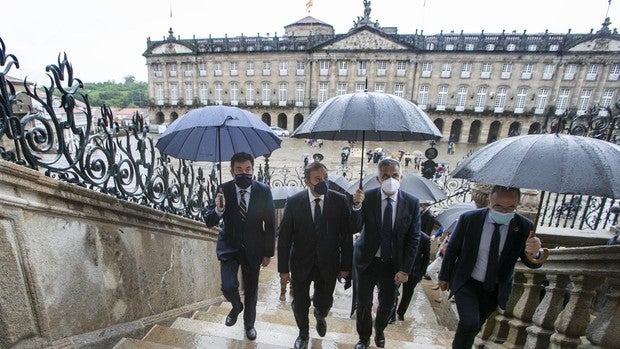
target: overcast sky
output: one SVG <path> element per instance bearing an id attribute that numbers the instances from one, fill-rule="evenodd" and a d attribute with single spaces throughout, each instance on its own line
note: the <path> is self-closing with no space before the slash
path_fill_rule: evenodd
<path id="1" fill-rule="evenodd" d="M 133 75 L 140 81 L 147 81 L 146 61 L 142 54 L 146 48 L 146 39 L 162 40 L 171 25 L 175 35 L 184 38 L 199 38 L 247 35 L 246 36 L 283 34 L 285 26 L 309 15 L 332 25 L 337 33 L 347 33 L 357 16 L 363 16 L 363 0 L 314 0 L 309 14 L 306 10 L 306 0 L 92 0 L 85 1 L 71 0 L 56 1 L 50 0 L 8 1 L 0 3 L 0 36 L 4 41 L 7 51 L 18 56 L 21 67 L 18 72 L 13 68 L 10 75 L 21 78 L 27 75 L 31 81 L 45 82 L 45 66 L 56 62 L 59 52 L 66 52 L 73 65 L 75 76 L 86 82 L 114 81 L 121 82 L 124 76 Z M 502 30 L 533 33 L 542 32 L 546 29 L 554 33 L 566 33 L 570 27 L 574 33 L 583 33 L 599 29 L 608 9 L 608 0 L 371 0 L 371 20 L 378 20 L 381 26 L 397 27 L 400 34 L 412 34 L 417 29 L 429 34 L 454 31 L 498 33 Z M 613 28 L 620 28 L 620 1 L 613 0 L 609 10 Z"/>

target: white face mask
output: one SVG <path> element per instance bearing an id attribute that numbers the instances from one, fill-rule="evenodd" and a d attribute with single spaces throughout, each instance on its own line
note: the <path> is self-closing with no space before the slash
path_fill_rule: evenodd
<path id="1" fill-rule="evenodd" d="M 400 181 L 397 180 L 393 178 L 391 178 L 384 180 L 381 184 L 381 188 L 382 190 L 385 194 L 390 196 L 397 192 L 400 187 Z"/>

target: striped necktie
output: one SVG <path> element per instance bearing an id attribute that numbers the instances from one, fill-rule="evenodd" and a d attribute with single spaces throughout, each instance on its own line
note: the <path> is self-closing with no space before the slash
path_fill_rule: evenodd
<path id="1" fill-rule="evenodd" d="M 246 190 L 242 189 L 240 191 L 240 196 L 239 209 L 240 217 L 242 222 L 245 222 L 247 213 L 247 207 L 245 197 Z"/>

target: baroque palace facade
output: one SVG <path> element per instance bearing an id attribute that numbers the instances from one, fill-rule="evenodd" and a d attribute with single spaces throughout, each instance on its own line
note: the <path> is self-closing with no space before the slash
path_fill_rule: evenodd
<path id="1" fill-rule="evenodd" d="M 286 26 L 284 37 L 273 36 L 191 39 L 175 37 L 172 30 L 160 41 L 148 39 L 145 54 L 148 68 L 151 122 L 155 124 L 169 123 L 191 109 L 207 105 L 229 105 L 241 107 L 261 116 L 266 124 L 293 131 L 319 104 L 336 95 L 367 90 L 394 94 L 407 99 L 424 109 L 442 132 L 445 139 L 460 143 L 486 143 L 513 135 L 538 133 L 549 117 L 562 114 L 583 115 L 593 106 L 611 107 L 618 98 L 620 90 L 620 33 L 610 27 L 611 21 L 607 17 L 599 30 L 584 34 L 520 33 L 479 33 L 399 34 L 396 27 L 380 27 L 377 21 L 371 21 L 369 6 L 346 34 L 335 34 L 332 26 L 310 16 Z"/>

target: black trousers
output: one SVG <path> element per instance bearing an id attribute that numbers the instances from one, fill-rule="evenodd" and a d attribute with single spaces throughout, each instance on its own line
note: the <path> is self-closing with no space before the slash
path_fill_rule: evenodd
<path id="1" fill-rule="evenodd" d="M 225 260 L 220 261 L 221 273 L 221 289 L 226 299 L 232 304 L 233 308 L 238 309 L 241 307 L 241 302 L 239 290 L 238 272 L 240 267 L 242 275 L 244 292 L 244 303 L 245 305 L 243 315 L 245 329 L 254 327 L 256 316 L 257 295 L 260 265 L 253 267 L 241 261 L 237 258 L 230 258 Z"/>
<path id="2" fill-rule="evenodd" d="M 396 311 L 397 315 L 403 316 L 407 310 L 412 298 L 413 293 L 416 286 L 419 282 L 421 278 L 416 276 L 409 275 L 408 281 L 402 284 L 402 292 L 401 299 Z"/>
<path id="3" fill-rule="evenodd" d="M 380 332 L 383 331 L 388 324 L 389 318 L 393 310 L 397 292 L 397 287 L 394 282 L 394 278 L 395 274 L 393 270 L 392 261 L 381 261 L 381 259 L 374 257 L 370 264 L 365 270 L 358 273 L 356 282 L 357 284 L 357 302 L 356 327 L 360 339 L 367 340 L 371 337 L 372 331 L 372 316 L 371 311 L 372 307 L 374 287 L 378 287 L 378 306 L 375 321 L 375 330 Z"/>
<path id="4" fill-rule="evenodd" d="M 492 292 L 487 292 L 484 288 L 484 283 L 471 278 L 454 295 L 458 313 L 459 319 L 454 339 L 452 345 L 452 349 L 471 349 L 476 336 L 489 315 L 497 308 L 497 288 Z"/>
<path id="5" fill-rule="evenodd" d="M 308 318 L 311 299 L 310 296 L 310 284 L 314 281 L 314 287 L 312 301 L 316 312 L 322 317 L 326 317 L 333 304 L 333 295 L 335 287 L 337 274 L 329 278 L 324 278 L 315 264 L 305 280 L 296 278 L 295 274 L 291 272 L 291 285 L 293 292 L 293 300 L 291 305 L 299 331 L 299 335 L 305 338 L 309 337 L 309 320 Z"/>

